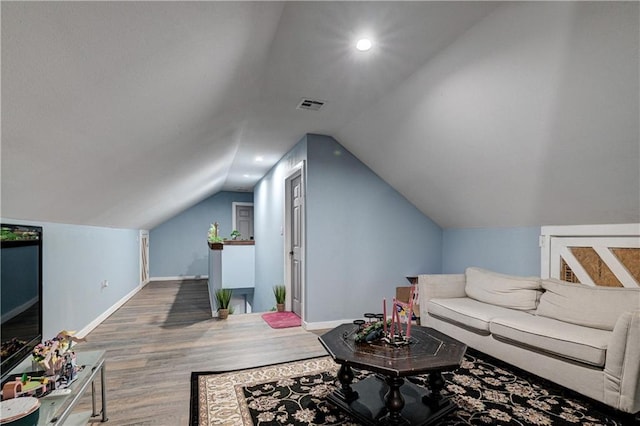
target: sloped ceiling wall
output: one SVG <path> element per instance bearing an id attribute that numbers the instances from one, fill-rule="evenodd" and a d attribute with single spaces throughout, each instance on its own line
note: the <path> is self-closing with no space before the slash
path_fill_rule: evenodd
<path id="1" fill-rule="evenodd" d="M 571 3 L 529 3 L 505 4 L 472 28 L 403 83 L 401 87 L 336 133 L 349 149 L 435 221 L 444 227 L 488 227 L 640 222 L 639 53 L 638 3 Z"/>
<path id="2" fill-rule="evenodd" d="M 2 217 L 130 228 L 150 228 L 220 190 L 248 190 L 305 132 L 328 134 L 335 138 L 442 227 L 458 227 L 637 222 L 640 212 L 637 3 L 462 2 L 2 2 Z M 294 109 L 305 95 L 328 101 L 319 114 Z M 368 55 L 353 50 L 355 38 L 366 31 L 376 40 Z"/>
<path id="3" fill-rule="evenodd" d="M 280 3 L 116 2 L 2 2 L 2 216 L 80 224 L 139 228 L 150 228 L 223 188 L 243 131 L 244 110 L 238 108 L 259 90 L 260 78 L 282 9 Z"/>

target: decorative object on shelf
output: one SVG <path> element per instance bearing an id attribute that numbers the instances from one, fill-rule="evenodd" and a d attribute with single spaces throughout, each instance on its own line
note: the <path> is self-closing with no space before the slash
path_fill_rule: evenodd
<path id="1" fill-rule="evenodd" d="M 232 295 L 232 289 L 222 288 L 215 290 L 215 296 L 216 302 L 218 309 L 218 319 L 227 319 L 229 312 L 229 306 Z"/>
<path id="2" fill-rule="evenodd" d="M 286 287 L 283 285 L 277 285 L 273 287 L 273 291 L 276 301 L 276 308 L 277 312 L 284 312 L 285 303 L 286 295 Z"/>
<path id="3" fill-rule="evenodd" d="M 2 399 L 8 399 L 29 396 L 33 396 L 38 397 L 42 396 L 52 389 L 54 384 L 47 376 L 34 377 L 25 373 L 21 376 L 15 376 L 14 381 L 7 381 L 2 388 Z"/>
<path id="4" fill-rule="evenodd" d="M 76 360 L 76 354 L 72 349 L 73 344 L 87 339 L 74 337 L 75 332 L 63 330 L 52 339 L 36 345 L 32 352 L 32 365 L 33 373 L 24 373 L 20 376 L 16 376 L 13 381 L 6 382 L 3 387 L 3 398 L 14 398 L 28 395 L 41 396 L 53 389 L 67 386 L 76 379 L 79 369 Z"/>
<path id="5" fill-rule="evenodd" d="M 75 353 L 71 350 L 74 343 L 86 341 L 86 338 L 78 338 L 74 336 L 75 332 L 71 331 L 63 330 L 52 339 L 39 344 L 33 349 L 32 356 L 33 360 L 37 365 L 45 370 L 45 374 L 49 376 L 56 376 L 56 379 L 62 378 L 69 382 L 75 379 L 77 372 L 77 367 L 75 363 L 76 358 Z"/>
<path id="6" fill-rule="evenodd" d="M 231 232 L 230 236 L 232 240 L 236 240 L 241 238 L 241 233 L 236 229 L 235 229 Z"/>
<path id="7" fill-rule="evenodd" d="M 216 222 L 211 224 L 208 233 L 208 238 L 207 238 L 210 249 L 215 250 L 223 250 L 224 239 L 219 236 L 219 224 Z"/>

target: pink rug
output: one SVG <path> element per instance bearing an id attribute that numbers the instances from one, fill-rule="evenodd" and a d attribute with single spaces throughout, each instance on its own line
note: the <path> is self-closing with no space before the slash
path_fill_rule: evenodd
<path id="1" fill-rule="evenodd" d="M 276 329 L 293 327 L 297 327 L 301 325 L 301 319 L 297 315 L 292 312 L 270 312 L 262 314 L 262 317 L 268 325 L 272 328 Z"/>

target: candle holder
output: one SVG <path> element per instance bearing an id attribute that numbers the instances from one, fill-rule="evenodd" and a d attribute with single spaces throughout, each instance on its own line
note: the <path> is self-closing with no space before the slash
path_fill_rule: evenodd
<path id="1" fill-rule="evenodd" d="M 374 313 L 364 313 L 364 315 L 363 315 L 367 320 L 367 322 L 371 323 L 376 318 L 376 314 Z"/>
<path id="2" fill-rule="evenodd" d="M 408 345 L 412 342 L 411 337 L 406 335 L 402 333 L 402 328 L 398 326 L 399 332 L 395 334 L 389 333 L 382 338 L 383 341 L 390 345 L 398 347 Z"/>

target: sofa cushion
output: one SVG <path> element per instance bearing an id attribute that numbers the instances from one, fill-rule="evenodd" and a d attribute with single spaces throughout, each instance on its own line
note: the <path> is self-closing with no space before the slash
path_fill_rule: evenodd
<path id="1" fill-rule="evenodd" d="M 525 346 L 566 358 L 602 368 L 605 362 L 607 347 L 613 332 L 568 323 L 534 315 L 516 317 L 512 316 L 493 318 L 490 324 L 490 331 L 495 339 L 502 338 Z"/>
<path id="2" fill-rule="evenodd" d="M 592 286 L 569 283 L 552 279 L 544 279 L 541 284 L 545 291 L 541 297 L 536 311 L 536 315 L 547 317 L 574 324 L 606 330 L 613 330 L 616 322 L 622 312 L 640 309 L 640 289 Z"/>
<path id="3" fill-rule="evenodd" d="M 506 275 L 493 272 L 474 267 L 466 268 L 466 282 L 465 291 L 468 296 L 479 301 L 512 309 L 523 310 L 535 310 L 541 293 L 541 289 L 539 279 L 534 277 L 529 278 Z"/>
<path id="4" fill-rule="evenodd" d="M 466 297 L 462 298 L 441 298 L 431 299 L 427 304 L 427 310 L 428 314 L 443 320 L 457 324 L 481 334 L 488 335 L 490 331 L 489 326 L 491 320 L 495 317 L 513 315 L 523 315 L 532 316 L 527 313 L 485 303 Z"/>

